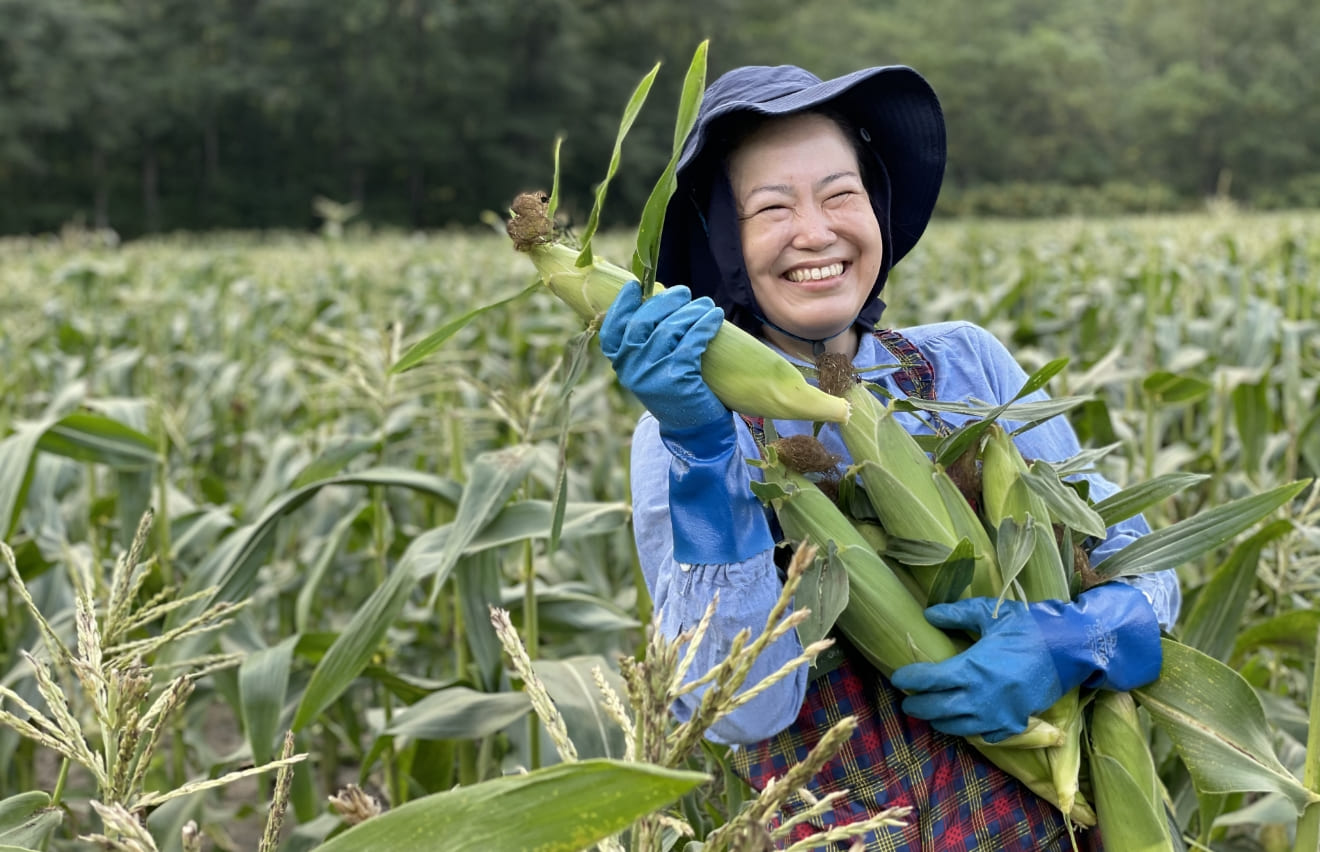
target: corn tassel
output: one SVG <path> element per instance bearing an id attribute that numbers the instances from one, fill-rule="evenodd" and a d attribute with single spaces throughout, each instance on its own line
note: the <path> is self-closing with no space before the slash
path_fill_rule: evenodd
<path id="1" fill-rule="evenodd" d="M 849 404 L 810 385 L 796 367 L 751 335 L 726 321 L 702 357 L 702 376 L 713 392 L 729 409 L 745 415 L 777 419 L 840 422 L 848 420 Z M 515 235 L 515 246 L 528 255 L 547 287 L 586 321 L 592 322 L 605 313 L 625 283 L 636 278 L 631 272 L 597 257 L 589 268 L 576 266 L 578 253 L 570 247 L 546 241 L 549 233 L 532 234 L 513 225 L 521 221 L 525 225 L 536 217 L 527 214 L 510 221 L 510 233 Z M 544 224 L 547 233 L 551 223 L 546 219 Z"/>

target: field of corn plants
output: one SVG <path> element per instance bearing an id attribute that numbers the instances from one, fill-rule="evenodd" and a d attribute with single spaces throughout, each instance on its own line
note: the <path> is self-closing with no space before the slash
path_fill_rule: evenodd
<path id="1" fill-rule="evenodd" d="M 116 245 L 93 233 L 0 241 L 0 570 L 5 573 L 0 641 L 0 848 L 200 849 L 427 848 L 440 835 L 462 848 L 621 848 L 643 836 L 682 850 L 681 830 L 712 848 L 747 848 L 764 814 L 723 767 L 724 753 L 662 719 L 667 687 L 682 651 L 646 639 L 651 612 L 629 532 L 627 444 L 639 405 L 622 393 L 580 320 L 542 289 L 503 233 L 373 234 L 349 228 L 344 234 L 180 237 Z M 1071 360 L 1047 389 L 1091 400 L 1069 414 L 1088 447 L 1118 445 L 1100 464 L 1120 484 L 1181 470 L 1207 477 L 1146 512 L 1155 528 L 1320 471 L 1320 214 L 1251 215 L 1220 207 L 1201 216 L 1083 221 L 938 223 L 889 281 L 887 322 L 897 326 L 957 318 L 982 323 L 1010 345 L 1029 372 L 1060 356 Z M 1177 638 L 1241 672 L 1268 718 L 1267 750 L 1311 790 L 1318 790 L 1316 736 L 1309 721 L 1320 619 L 1320 508 L 1310 488 L 1268 522 L 1180 570 L 1186 599 Z M 1143 720 L 1181 831 L 1196 849 L 1295 849 L 1298 803 L 1257 778 L 1198 794 L 1163 733 Z M 412 370 L 392 370 L 411 346 L 440 330 L 445 341 Z M 596 252 L 626 261 L 632 235 L 600 234 Z"/>

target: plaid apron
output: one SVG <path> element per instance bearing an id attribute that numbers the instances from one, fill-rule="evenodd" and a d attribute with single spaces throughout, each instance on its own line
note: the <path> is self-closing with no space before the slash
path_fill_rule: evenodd
<path id="1" fill-rule="evenodd" d="M 1073 849 L 1061 812 L 984 758 L 960 738 L 942 734 L 925 721 L 901 712 L 902 693 L 836 635 L 836 642 L 845 649 L 832 669 L 818 662 L 797 719 L 786 730 L 762 742 L 735 750 L 731 760 L 736 773 L 757 791 L 803 759 L 831 726 L 847 715 L 857 716 L 858 724 L 850 739 L 810 782 L 807 789 L 817 798 L 844 789 L 851 791 L 820 817 L 793 827 L 790 844 L 832 827 L 862 821 L 889 807 L 913 806 L 905 827 L 874 831 L 865 837 L 867 852 L 1062 852 Z M 913 344 L 896 331 L 881 330 L 875 336 L 897 360 L 896 382 L 905 395 L 934 400 L 935 375 L 933 365 Z M 1079 848 L 1101 852 L 1098 830 L 1078 831 Z M 794 794 L 775 822 L 805 811 L 808 804 Z M 759 446 L 764 444 L 763 422 L 746 417 Z M 852 841 L 836 843 L 833 848 L 847 851 Z M 948 428 L 936 419 L 937 428 Z"/>

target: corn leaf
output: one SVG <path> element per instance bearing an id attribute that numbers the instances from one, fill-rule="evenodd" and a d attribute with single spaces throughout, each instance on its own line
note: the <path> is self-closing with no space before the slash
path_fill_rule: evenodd
<path id="1" fill-rule="evenodd" d="M 846 569 L 839 557 L 836 545 L 831 540 L 825 553 L 817 552 L 817 556 L 806 570 L 794 599 L 794 608 L 809 610 L 810 614 L 807 619 L 798 625 L 797 630 L 801 643 L 805 646 L 825 638 L 848 602 L 848 579 Z"/>
<path id="2" fill-rule="evenodd" d="M 579 655 L 557 660 L 533 660 L 533 668 L 564 718 L 569 737 L 574 743 L 581 758 L 622 758 L 625 748 L 624 734 L 618 725 L 604 713 L 601 702 L 603 697 L 595 684 L 591 669 L 599 667 L 607 683 L 621 696 L 626 694 L 625 687 L 615 665 L 601 655 Z M 550 763 L 547 752 L 542 754 L 543 763 Z M 549 746 L 548 737 L 542 737 L 543 745 Z"/>
<path id="3" fill-rule="evenodd" d="M 1070 486 L 1064 483 L 1051 465 L 1043 460 L 1032 461 L 1022 478 L 1029 488 L 1045 502 L 1052 519 L 1082 534 L 1102 539 L 1107 536 L 1107 528 L 1099 514 Z"/>
<path id="4" fill-rule="evenodd" d="M 577 267 L 589 267 L 593 261 L 591 241 L 598 227 L 608 186 L 620 166 L 622 144 L 646 100 L 660 67 L 658 62 L 648 74 L 644 76 L 635 89 L 626 106 L 617 134 L 610 162 L 605 176 L 598 184 L 594 203 L 586 224 L 581 235 L 582 247 L 577 260 Z"/>
<path id="5" fill-rule="evenodd" d="M 440 349 L 449 338 L 467 325 L 478 316 L 518 300 L 542 288 L 542 284 L 538 279 L 536 283 L 513 295 L 495 302 L 475 308 L 454 319 L 409 348 L 389 369 L 389 374 L 397 374 L 413 368 Z"/>
<path id="6" fill-rule="evenodd" d="M 1320 800 L 1320 794 L 1309 791 L 1282 765 L 1275 753 L 1263 709 L 1251 686 L 1236 672 L 1211 657 L 1175 641 L 1164 639 L 1162 643 L 1164 659 L 1160 678 L 1132 694 L 1173 741 L 1199 792 L 1215 794 L 1239 792 L 1277 792 L 1288 797 L 1300 816 L 1306 805 Z"/>
<path id="7" fill-rule="evenodd" d="M 461 686 L 455 686 L 431 694 L 397 714 L 384 733 L 424 740 L 463 739 L 477 739 L 494 734 L 504 727 L 526 716 L 531 710 L 531 703 L 527 695 L 521 692 L 482 692 Z"/>
<path id="8" fill-rule="evenodd" d="M 1222 662 L 1227 662 L 1233 650 L 1250 595 L 1256 584 L 1256 573 L 1262 549 L 1267 544 L 1291 531 L 1294 527 L 1289 521 L 1279 520 L 1267 525 L 1254 535 L 1237 545 L 1230 555 L 1198 593 L 1195 603 L 1183 620 L 1181 641 Z"/>
<path id="9" fill-rule="evenodd" d="M 653 188 L 642 211 L 637 235 L 636 248 L 632 261 L 632 271 L 642 285 L 644 297 L 650 297 L 656 278 L 660 238 L 667 206 L 676 188 L 676 169 L 687 137 L 696 121 L 705 89 L 708 41 L 703 41 L 696 50 L 685 77 L 676 120 L 671 156 L 663 172 Z"/>
<path id="10" fill-rule="evenodd" d="M 522 444 L 484 453 L 477 457 L 473 464 L 450 530 L 433 562 L 423 559 L 423 550 L 414 550 L 417 540 L 408 549 L 414 552 L 410 570 L 417 576 L 432 575 L 432 589 L 427 606 L 433 608 L 445 579 L 468 545 L 498 513 L 522 482 L 535 459 L 534 447 Z"/>
<path id="11" fill-rule="evenodd" d="M 1165 405 L 1178 405 L 1196 401 L 1207 395 L 1212 388 L 1210 383 L 1197 377 L 1163 371 L 1156 371 L 1145 378 L 1142 383 L 1143 391 Z"/>
<path id="12" fill-rule="evenodd" d="M 1314 651 L 1314 641 L 1320 626 L 1320 610 L 1312 608 L 1287 611 L 1262 621 L 1255 623 L 1238 633 L 1233 646 L 1233 656 L 1238 657 L 1263 647 L 1269 647 L 1302 658 L 1309 658 Z"/>
<path id="13" fill-rule="evenodd" d="M 1269 491 L 1238 499 L 1200 513 L 1142 537 L 1096 565 L 1096 572 L 1106 578 L 1138 573 L 1152 572 L 1174 568 L 1215 549 L 1263 519 L 1299 494 L 1309 483 L 1308 479 L 1276 487 Z"/>
<path id="14" fill-rule="evenodd" d="M 316 667 L 299 701 L 291 728 L 297 733 L 311 723 L 345 691 L 364 669 L 402 609 L 415 585 L 415 578 L 404 561 L 400 563 L 385 580 L 357 610 Z"/>
<path id="15" fill-rule="evenodd" d="M 21 425 L 10 435 L 0 442 L 0 532 L 6 540 L 12 536 L 25 503 L 32 479 L 38 442 L 49 423 Z"/>
<path id="16" fill-rule="evenodd" d="M 455 566 L 453 574 L 453 595 L 461 611 L 463 622 L 462 640 L 467 646 L 470 659 L 467 671 L 459 674 L 471 674 L 484 692 L 496 691 L 499 687 L 503 650 L 494 626 L 491 622 L 489 607 L 500 599 L 502 569 L 499 551 L 489 549 L 463 555 Z"/>
<path id="17" fill-rule="evenodd" d="M 957 601 L 971 584 L 975 574 L 975 548 L 969 539 L 963 537 L 951 551 L 948 557 L 935 571 L 926 602 L 927 606 L 941 603 Z"/>
<path id="18" fill-rule="evenodd" d="M 1154 505 L 1194 484 L 1208 479 L 1209 475 L 1186 473 L 1171 473 L 1159 476 L 1122 490 L 1095 504 L 1092 508 L 1101 518 L 1106 528 L 1140 513 L 1150 506 Z"/>
<path id="19" fill-rule="evenodd" d="M 415 799 L 352 828 L 317 847 L 322 852 L 432 852 L 441 837 L 447 852 L 484 852 L 495 849 L 535 849 L 544 852 L 578 852 L 627 827 L 637 818 L 672 802 L 709 778 L 704 774 L 602 759 L 550 766 L 522 775 L 512 775 Z"/>
<path id="20" fill-rule="evenodd" d="M 323 488 L 336 485 L 374 485 L 402 487 L 452 503 L 457 502 L 461 491 L 459 485 L 451 480 L 408 469 L 380 467 L 321 480 L 283 493 L 270 502 L 255 521 L 235 531 L 215 548 L 190 575 L 185 585 L 185 591 L 191 593 L 213 586 L 217 589 L 205 602 L 175 610 L 167 620 L 167 626 L 174 626 L 202 611 L 204 605 L 221 601 L 232 602 L 247 597 L 256 581 L 256 575 L 269 552 L 280 520 L 309 501 Z M 168 659 L 183 659 L 196 648 L 193 643 L 186 641 L 168 647 L 166 654 Z"/>
<path id="21" fill-rule="evenodd" d="M 157 447 L 153 439 L 139 431 L 103 415 L 82 411 L 68 414 L 49 426 L 41 436 L 38 449 L 81 461 L 104 464 L 119 470 L 133 470 L 153 467 L 157 460 Z"/>
<path id="22" fill-rule="evenodd" d="M 246 656 L 240 665 L 238 675 L 240 714 L 252 753 L 254 763 L 263 764 L 277 757 L 276 739 L 280 736 L 280 722 L 284 708 L 294 650 L 299 638 L 295 634 L 276 645 L 259 650 Z"/>

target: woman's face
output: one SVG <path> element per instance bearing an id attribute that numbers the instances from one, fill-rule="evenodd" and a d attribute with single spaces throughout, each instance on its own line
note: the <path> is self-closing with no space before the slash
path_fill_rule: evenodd
<path id="1" fill-rule="evenodd" d="M 855 151 L 839 125 L 823 115 L 804 114 L 771 121 L 754 131 L 734 152 L 729 163 L 730 180 L 738 213 L 743 254 L 754 296 L 765 318 L 798 336 L 814 340 L 830 337 L 826 348 L 852 356 L 856 352 L 857 334 L 851 326 L 868 298 L 879 273 L 884 251 L 882 234 L 862 179 Z M 767 327 L 766 336 L 785 350 L 803 351 L 803 345 Z"/>

